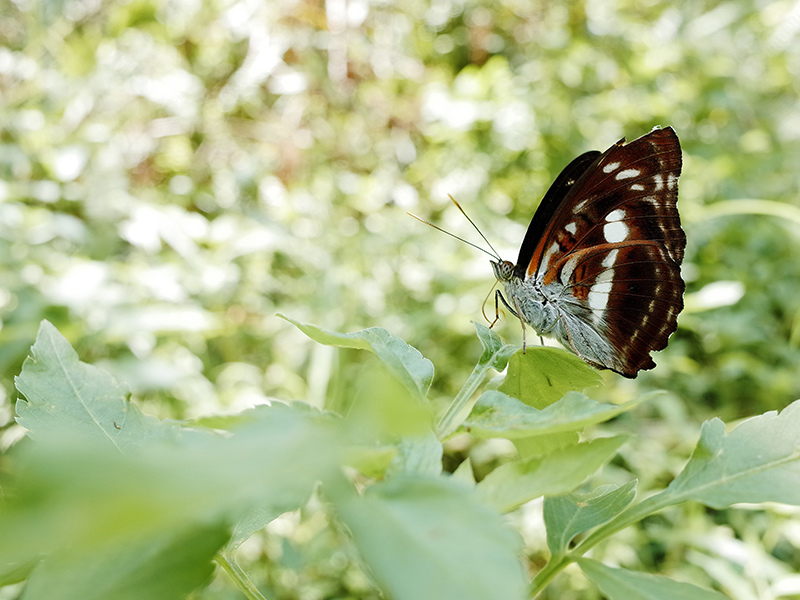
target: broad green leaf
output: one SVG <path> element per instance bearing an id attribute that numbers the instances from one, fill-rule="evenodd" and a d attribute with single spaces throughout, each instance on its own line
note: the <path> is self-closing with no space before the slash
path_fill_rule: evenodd
<path id="1" fill-rule="evenodd" d="M 396 600 L 417 600 L 425 598 L 440 600 L 484 600 L 488 598 L 521 599 L 526 597 L 526 580 L 518 556 L 522 542 L 507 526 L 501 516 L 480 502 L 472 491 L 455 482 L 439 478 L 409 477 L 399 476 L 370 487 L 363 497 L 346 494 L 334 499 L 334 506 L 341 520 L 347 525 L 360 552 L 386 596 Z"/>
<path id="2" fill-rule="evenodd" d="M 31 355 L 24 362 L 21 374 L 16 379 L 16 387 L 24 397 L 16 402 L 17 422 L 28 430 L 28 436 L 37 440 L 66 434 L 88 440 L 101 441 L 121 451 L 127 451 L 140 445 L 176 436 L 180 430 L 177 426 L 164 423 L 153 417 L 145 415 L 125 398 L 126 394 L 113 377 L 103 370 L 82 362 L 65 338 L 47 321 L 42 321 L 36 341 L 31 349 Z"/>
<path id="3" fill-rule="evenodd" d="M 480 323 L 473 321 L 477 335 L 483 347 L 484 351 L 479 360 L 479 364 L 484 364 L 501 373 L 506 368 L 509 358 L 518 350 L 517 346 L 510 345 L 504 342 L 500 336 L 493 330 Z"/>
<path id="4" fill-rule="evenodd" d="M 599 403 L 577 392 L 569 392 L 559 400 L 543 409 L 539 410 L 501 392 L 492 390 L 482 394 L 463 426 L 476 437 L 496 437 L 512 439 L 564 432 L 578 431 L 590 425 L 606 421 L 639 404 L 645 398 L 619 405 Z"/>
<path id="5" fill-rule="evenodd" d="M 633 501 L 635 494 L 636 479 L 622 486 L 604 485 L 587 494 L 575 493 L 563 496 L 545 498 L 543 512 L 547 533 L 547 543 L 553 555 L 561 554 L 567 551 L 570 542 L 578 534 L 605 523 L 618 514 Z"/>
<path id="6" fill-rule="evenodd" d="M 557 449 L 543 456 L 509 462 L 499 467 L 487 475 L 477 486 L 489 503 L 501 512 L 508 512 L 524 503 L 541 496 L 562 495 L 573 491 L 614 455 L 619 447 L 628 439 L 626 435 L 604 438 L 599 438 L 591 441 Z"/>
<path id="7" fill-rule="evenodd" d="M 580 558 L 577 562 L 585 574 L 600 590 L 610 600 L 727 600 L 727 596 L 715 591 L 702 588 L 686 583 L 675 581 L 665 576 L 642 573 L 621 568 L 615 568 L 609 567 L 598 561 L 586 558 Z"/>
<path id="8" fill-rule="evenodd" d="M 182 600 L 193 590 L 208 582 L 214 570 L 212 560 L 220 546 L 228 539 L 229 531 L 225 526 L 203 526 L 197 525 L 175 533 L 171 532 L 140 540 L 127 540 L 125 544 L 111 544 L 100 552 L 88 554 L 77 552 L 72 548 L 61 550 L 43 560 L 34 571 L 27 584 L 22 599 L 33 600 L 44 598 L 57 598 L 61 600 L 150 600 Z"/>
<path id="9" fill-rule="evenodd" d="M 67 542 L 77 552 L 99 551 L 101 547 L 162 534 L 196 524 L 221 521 L 236 522 L 257 509 L 286 511 L 304 504 L 318 481 L 332 477 L 343 463 L 339 429 L 341 421 L 301 405 L 288 406 L 277 404 L 253 411 L 253 419 L 225 436 L 206 434 L 183 435 L 178 441 L 148 444 L 131 453 L 106 452 L 101 445 L 70 437 L 41 440 L 18 449 L 18 475 L 6 484 L 8 501 L 0 515 L 0 562 L 55 552 Z"/>
<path id="10" fill-rule="evenodd" d="M 419 400 L 425 399 L 433 378 L 434 371 L 433 364 L 417 350 L 398 337 L 391 334 L 383 328 L 373 327 L 356 332 L 345 334 L 331 331 L 312 325 L 301 323 L 279 313 L 278 316 L 291 323 L 310 338 L 322 344 L 338 347 L 368 350 L 373 352 L 399 381 Z"/>
<path id="11" fill-rule="evenodd" d="M 717 418 L 704 423 L 698 443 L 690 460 L 684 469 L 671 483 L 665 491 L 648 500 L 673 503 L 691 499 L 716 508 L 721 508 L 737 503 L 778 502 L 800 506 L 800 401 L 796 401 L 779 413 L 772 411 L 745 421 L 726 434 L 724 423 Z"/>
<path id="12" fill-rule="evenodd" d="M 600 374 L 575 355 L 562 349 L 542 346 L 527 347 L 525 354 L 520 350 L 511 357 L 508 364 L 508 374 L 498 390 L 536 408 L 543 409 L 556 401 L 570 391 L 580 391 L 586 388 L 599 385 L 602 381 Z"/>
<path id="13" fill-rule="evenodd" d="M 411 437 L 420 437 L 430 433 L 433 427 L 433 415 L 430 403 L 419 400 L 418 396 L 413 395 L 381 362 L 376 361 L 367 368 L 361 369 L 354 396 L 345 417 L 345 423 L 351 434 L 351 439 L 365 442 L 392 443 Z"/>
<path id="14" fill-rule="evenodd" d="M 430 431 L 426 436 L 404 439 L 399 443 L 397 452 L 388 470 L 389 474 L 396 475 L 401 473 L 437 476 L 441 474 L 442 466 L 443 446 Z"/>

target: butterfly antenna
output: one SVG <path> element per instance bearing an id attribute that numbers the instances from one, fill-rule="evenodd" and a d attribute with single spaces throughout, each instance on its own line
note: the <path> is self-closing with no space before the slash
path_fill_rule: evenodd
<path id="1" fill-rule="evenodd" d="M 502 260 L 497 252 L 482 232 L 474 222 L 467 214 L 457 201 L 452 197 L 454 196 L 448 194 L 449 197 L 459 210 L 475 229 L 491 249 L 498 260 Z"/>
<path id="2" fill-rule="evenodd" d="M 473 247 L 497 260 L 502 260 L 497 253 L 493 254 L 483 248 L 449 232 L 417 216 L 412 213 L 408 212 L 408 215 L 423 223 L 462 242 Z"/>

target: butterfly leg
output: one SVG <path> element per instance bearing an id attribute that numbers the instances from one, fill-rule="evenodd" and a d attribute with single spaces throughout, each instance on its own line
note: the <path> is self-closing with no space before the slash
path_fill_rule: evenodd
<path id="1" fill-rule="evenodd" d="M 512 316 L 519 318 L 519 312 L 518 314 L 519 307 L 515 297 L 514 301 L 517 306 L 517 310 L 514 309 L 507 301 L 503 295 L 500 290 L 496 290 L 496 295 L 495 299 L 496 307 L 496 315 L 499 319 L 498 298 L 502 302 L 507 309 L 514 315 Z"/>
<path id="2" fill-rule="evenodd" d="M 495 316 L 494 320 L 490 323 L 489 327 L 491 330 L 496 323 L 500 319 L 499 306 L 499 298 L 502 298 L 502 294 L 498 288 L 495 295 Z M 503 299 L 503 300 L 505 304 L 505 300 Z"/>
<path id="3" fill-rule="evenodd" d="M 522 349 L 524 355 L 526 352 L 526 329 L 524 320 L 521 315 L 522 313 L 521 309 L 520 309 L 518 300 L 516 296 L 512 296 L 516 308 L 516 312 L 512 311 L 519 319 L 522 327 L 523 346 Z M 504 301 L 505 304 L 505 298 Z"/>
<path id="4" fill-rule="evenodd" d="M 501 300 L 504 305 L 515 317 L 519 317 L 519 315 L 509 304 L 506 300 L 501 291 L 498 289 L 495 294 L 495 318 L 488 327 L 492 328 L 499 319 L 500 315 L 499 308 L 499 303 Z"/>
<path id="5" fill-rule="evenodd" d="M 523 354 L 526 350 L 526 329 L 525 324 L 519 304 L 518 300 L 514 295 L 513 297 L 515 308 L 511 307 L 499 289 L 498 288 L 495 295 L 496 315 L 495 320 L 491 323 L 490 328 L 494 325 L 499 318 L 499 301 L 501 301 L 512 314 L 519 319 L 522 327 L 523 339 Z"/>

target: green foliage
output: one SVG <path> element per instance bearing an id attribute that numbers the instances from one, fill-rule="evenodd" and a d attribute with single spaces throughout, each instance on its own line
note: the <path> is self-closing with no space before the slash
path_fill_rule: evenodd
<path id="1" fill-rule="evenodd" d="M 265 414 L 246 410 L 274 399 L 300 400 L 341 415 L 333 437 L 345 446 L 335 460 L 368 481 L 404 476 L 455 477 L 468 485 L 515 461 L 521 478 L 598 437 L 631 436 L 597 476 L 574 492 L 574 526 L 547 532 L 564 545 L 583 543 L 581 503 L 599 502 L 596 528 L 605 526 L 604 490 L 623 489 L 635 478 L 642 498 L 665 491 L 691 455 L 700 422 L 717 416 L 728 422 L 782 408 L 800 396 L 800 242 L 797 211 L 800 106 L 796 96 L 800 48 L 793 1 L 756 2 L 595 0 L 585 3 L 504 0 L 373 2 L 212 2 L 0 0 L 0 473 L 17 472 L 19 458 L 51 442 L 67 436 L 42 489 L 63 484 L 59 476 L 104 454 L 127 456 L 130 481 L 148 493 L 149 453 L 163 446 L 167 462 L 155 481 L 181 466 L 180 445 L 261 427 L 266 437 L 276 434 Z M 642 134 L 658 124 L 676 127 L 685 153 L 679 205 L 687 239 L 685 309 L 668 348 L 656 356 L 658 368 L 628 382 L 606 372 L 588 400 L 568 386 L 597 375 L 566 354 L 532 347 L 514 358 L 521 336 L 517 320 L 502 317 L 494 330 L 472 324 L 490 285 L 491 268 L 478 253 L 407 218 L 409 210 L 476 242 L 470 227 L 446 200 L 456 196 L 504 257 L 513 259 L 533 211 L 553 177 L 574 155 Z M 305 481 L 292 494 L 289 514 L 278 498 L 244 494 L 231 515 L 182 530 L 169 500 L 154 492 L 152 518 L 134 511 L 130 521 L 165 536 L 129 541 L 130 548 L 196 548 L 192 561 L 218 543 L 245 563 L 247 574 L 273 598 L 378 598 L 348 531 L 329 516 L 328 500 Z M 709 509 L 681 501 L 591 548 L 603 563 L 751 595 L 784 590 L 800 562 L 795 524 L 800 512 L 787 506 Z M 44 375 L 37 361 L 26 365 L 18 401 L 14 385 L 43 318 L 53 323 L 97 372 L 77 362 L 69 346 L 59 346 L 66 370 Z M 548 560 L 538 498 L 507 516 L 523 535 L 528 571 L 538 574 Z M 303 339 L 276 311 L 339 333 L 380 325 L 402 338 L 351 338 L 341 351 Z M 541 594 L 550 598 L 594 597 L 579 569 L 565 569 Z M 756 499 L 764 476 L 791 498 L 770 473 L 792 455 L 770 438 L 775 464 L 756 464 L 747 485 Z M 366 341 L 407 348 L 405 339 L 427 357 L 408 364 L 357 349 Z M 678 482 L 695 491 L 721 464 L 700 452 Z M 25 541 L 0 581 L 7 585 L 26 577 L 37 549 Z M 42 505 L 43 523 L 26 537 L 62 541 L 74 533 Z M 113 581 L 125 581 L 126 567 L 92 545 L 88 550 Z M 548 380 L 522 362 L 547 356 L 566 365 Z M 736 453 L 713 424 L 702 438 L 709 452 Z M 219 577 L 195 595 L 210 600 L 237 594 Z M 117 492 L 98 488 L 88 472 L 75 474 L 113 508 Z M 702 498 L 717 506 L 733 492 L 716 482 Z M 69 450 L 73 442 L 106 445 L 108 452 Z M 219 560 L 238 584 L 244 580 L 235 561 Z M 745 442 L 741 461 L 757 460 L 762 450 Z M 85 518 L 59 495 L 66 520 Z M 187 590 L 191 584 L 167 577 L 164 589 Z M 511 360 L 511 375 L 482 386 Z M 33 352 L 38 357 L 50 341 L 44 330 Z M 197 583 L 209 570 L 182 568 Z M 311 453 L 327 448 L 299 437 Z M 97 471 L 118 485 L 109 464 Z M 62 559 L 53 551 L 53 584 Z M 266 476 L 242 468 L 241 480 Z M 783 415 L 759 423 L 780 428 Z M 13 500 L 4 484 L 0 503 Z M 89 571 L 85 559 L 73 576 Z"/>
<path id="2" fill-rule="evenodd" d="M 630 437 L 626 435 L 562 438 L 560 446 L 547 445 L 495 468 L 477 483 L 466 473 L 451 476 L 441 471 L 442 441 L 452 434 L 435 434 L 434 420 L 426 418 L 427 432 L 402 426 L 389 430 L 379 411 L 360 414 L 357 423 L 385 434 L 368 438 L 352 427 L 351 416 L 319 411 L 303 404 L 271 403 L 218 423 L 214 431 L 146 416 L 121 393 L 119 385 L 105 371 L 79 361 L 75 352 L 51 324 L 45 321 L 18 380 L 18 419 L 30 438 L 9 455 L 9 471 L 3 484 L 7 500 L 0 517 L 0 564 L 5 582 L 28 578 L 22 598 L 181 598 L 208 585 L 214 559 L 248 598 L 265 598 L 238 562 L 237 548 L 283 513 L 300 509 L 315 497 L 366 566 L 376 589 L 394 598 L 526 598 L 546 589 L 555 575 L 574 562 L 608 598 L 720 598 L 724 595 L 664 577 L 610 566 L 584 557 L 585 552 L 664 508 L 692 500 L 720 509 L 740 502 L 779 502 L 800 505 L 796 429 L 800 424 L 800 403 L 744 422 L 727 434 L 719 419 L 705 423 L 693 457 L 666 489 L 635 502 L 635 480 L 581 492 Z M 638 402 L 614 407 L 597 403 L 572 390 L 540 411 L 498 391 L 486 391 L 456 429 L 514 439 L 519 436 L 548 439 L 614 418 Z M 397 380 L 408 402 L 430 404 L 418 381 L 430 382 L 433 366 L 415 349 L 381 328 L 344 335 L 293 321 L 299 329 L 324 343 L 373 351 L 384 368 L 382 377 Z M 542 496 L 550 557 L 528 587 L 519 555 L 522 541 L 501 515 Z M 519 362 L 519 371 L 534 368 L 555 386 L 574 387 L 585 367 L 577 364 L 572 372 L 547 352 L 548 360 Z M 477 328 L 487 349 L 496 346 L 493 332 Z M 386 386 L 374 389 L 374 397 L 396 395 Z M 479 359 L 478 371 L 498 352 L 488 351 Z M 342 468 L 359 464 L 370 465 L 360 473 Z M 505 378 L 534 377 L 510 370 Z M 392 448 L 391 461 L 378 458 Z"/>
<path id="3" fill-rule="evenodd" d="M 335 506 L 340 517 L 352 533 L 356 544 L 378 583 L 388 596 L 394 598 L 414 598 L 433 597 L 448 600 L 468 599 L 480 600 L 494 597 L 521 598 L 525 596 L 525 582 L 521 564 L 515 555 L 521 548 L 521 539 L 505 526 L 499 513 L 482 503 L 477 495 L 464 486 L 455 484 L 443 478 L 431 480 L 399 476 L 374 485 L 362 497 L 352 496 Z"/>
<path id="4" fill-rule="evenodd" d="M 724 600 L 726 596 L 717 592 L 701 588 L 685 583 L 677 582 L 664 577 L 634 572 L 625 569 L 611 568 L 595 560 L 583 558 L 578 561 L 581 568 L 590 580 L 611 600 L 671 600 L 678 598 L 685 600 Z"/>

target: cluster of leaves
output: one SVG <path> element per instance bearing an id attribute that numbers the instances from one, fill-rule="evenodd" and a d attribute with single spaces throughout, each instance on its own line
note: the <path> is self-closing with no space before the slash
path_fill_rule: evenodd
<path id="1" fill-rule="evenodd" d="M 427 397 L 434 366 L 406 342 L 377 327 L 345 335 L 294 322 L 297 327 L 321 344 L 372 351 L 384 371 L 344 415 L 320 412 L 306 405 L 273 403 L 218 422 L 176 423 L 147 416 L 125 398 L 121 387 L 104 371 L 84 363 L 54 327 L 45 321 L 18 380 L 17 418 L 29 435 L 14 451 L 3 486 L 8 501 L 0 517 L 0 582 L 6 584 L 28 578 L 22 598 L 179 598 L 208 583 L 214 558 L 250 598 L 264 598 L 238 563 L 235 552 L 247 538 L 286 511 L 301 508 L 315 492 L 327 503 L 332 520 L 346 530 L 379 590 L 397 600 L 436 596 L 441 599 L 527 598 L 543 590 L 554 576 L 573 562 L 609 599 L 655 598 L 722 599 L 723 594 L 666 578 L 611 566 L 585 556 L 587 551 L 626 527 L 669 506 L 693 500 L 718 509 L 735 503 L 772 501 L 798 505 L 800 450 L 793 432 L 800 423 L 800 403 L 746 421 L 727 434 L 721 420 L 706 422 L 691 460 L 665 489 L 635 503 L 636 481 L 576 492 L 626 442 L 626 435 L 580 440 L 578 431 L 614 417 L 638 404 L 599 404 L 574 390 L 597 383 L 597 375 L 577 358 L 561 350 L 538 348 L 523 354 L 480 324 L 476 330 L 485 350 L 461 392 L 436 422 Z M 509 438 L 519 455 L 475 483 L 468 460 L 452 476 L 441 472 L 442 441 L 460 429 L 478 437 Z M 550 560 L 528 583 L 518 555 L 522 544 L 500 515 L 543 495 Z M 489 369 L 509 370 L 501 385 L 473 398 Z"/>
<path id="2" fill-rule="evenodd" d="M 633 382 L 610 379 L 597 396 L 611 400 L 638 398 L 641 389 L 668 387 L 672 395 L 640 406 L 635 438 L 621 448 L 611 467 L 617 486 L 633 471 L 646 491 L 666 486 L 690 450 L 697 413 L 736 418 L 784 406 L 800 394 L 799 238 L 794 200 L 800 184 L 800 113 L 795 91 L 800 45 L 790 0 L 690 3 L 599 0 L 583 4 L 509 0 L 312 3 L 297 0 L 109 3 L 0 0 L 0 450 L 15 440 L 13 382 L 44 317 L 58 325 L 84 357 L 124 380 L 145 412 L 177 418 L 236 411 L 272 396 L 304 400 L 348 415 L 364 354 L 297 343 L 290 326 L 272 317 L 276 310 L 346 332 L 377 322 L 410 341 L 438 366 L 429 397 L 443 415 L 460 394 L 478 345 L 470 330 L 492 275 L 484 257 L 405 218 L 408 209 L 463 235 L 465 224 L 455 211 L 438 211 L 451 193 L 464 203 L 504 257 L 513 259 L 530 215 L 555 174 L 576 154 L 671 123 L 678 131 L 685 151 L 680 208 L 687 235 L 687 309 L 657 369 Z M 735 512 L 683 509 L 649 520 L 610 554 L 612 561 L 656 572 L 683 564 L 683 578 L 714 569 L 694 560 L 706 547 L 671 533 L 675 530 L 714 533 L 714 545 L 735 544 L 740 564 L 726 573 L 729 581 L 752 580 L 747 567 L 777 558 L 797 563 L 799 543 L 774 511 L 757 520 Z M 307 506 L 301 518 L 273 523 L 293 530 L 278 543 L 270 537 L 270 563 L 265 578 L 277 581 L 298 564 L 330 556 L 328 581 L 366 584 L 351 569 L 342 577 L 344 533 L 320 525 L 319 513 Z M 498 452 L 481 462 L 478 453 L 505 447 L 472 434 L 468 452 L 457 435 L 446 442 L 444 462 L 449 467 L 469 455 L 480 478 L 494 469 Z M 361 379 L 358 397 L 376 397 L 383 378 Z M 537 571 L 548 548 L 527 549 Z M 500 323 L 509 340 L 518 340 L 516 323 Z M 300 543 L 310 531 L 321 532 L 313 549 Z M 713 296 L 718 282 L 737 292 Z M 318 592 L 320 567 L 309 578 Z M 623 413 L 611 427 L 629 426 Z M 382 413 L 364 411 L 365 424 Z"/>
<path id="3" fill-rule="evenodd" d="M 553 176 L 576 154 L 646 132 L 655 124 L 676 126 L 686 153 L 680 205 L 688 226 L 690 293 L 720 279 L 743 282 L 745 302 L 687 320 L 651 382 L 672 381 L 675 391 L 714 406 L 757 402 L 764 408 L 783 404 L 797 394 L 796 273 L 797 238 L 766 217 L 756 229 L 749 218 L 714 220 L 697 208 L 711 201 L 744 197 L 790 200 L 797 189 L 798 115 L 791 72 L 798 50 L 785 2 L 694 3 L 680 8 L 668 2 L 596 2 L 588 6 L 516 1 L 363 3 L 345 12 L 293 0 L 276 0 L 257 6 L 234 0 L 206 3 L 133 2 L 102 4 L 40 1 L 4 3 L 0 28 L 0 176 L 1 314 L 5 339 L 0 355 L 6 397 L 42 317 L 68 328 L 82 354 L 104 363 L 155 411 L 190 417 L 252 395 L 309 396 L 301 370 L 323 373 L 310 346 L 294 349 L 270 315 L 279 310 L 347 331 L 376 321 L 411 340 L 440 365 L 437 392 L 456 393 L 474 347 L 469 328 L 485 293 L 490 268 L 471 251 L 401 219 L 405 209 L 423 213 L 462 233 L 460 215 L 436 211 L 450 193 L 463 200 L 505 257 L 513 258 L 528 219 Z M 2 419 L 11 420 L 6 399 Z"/>

